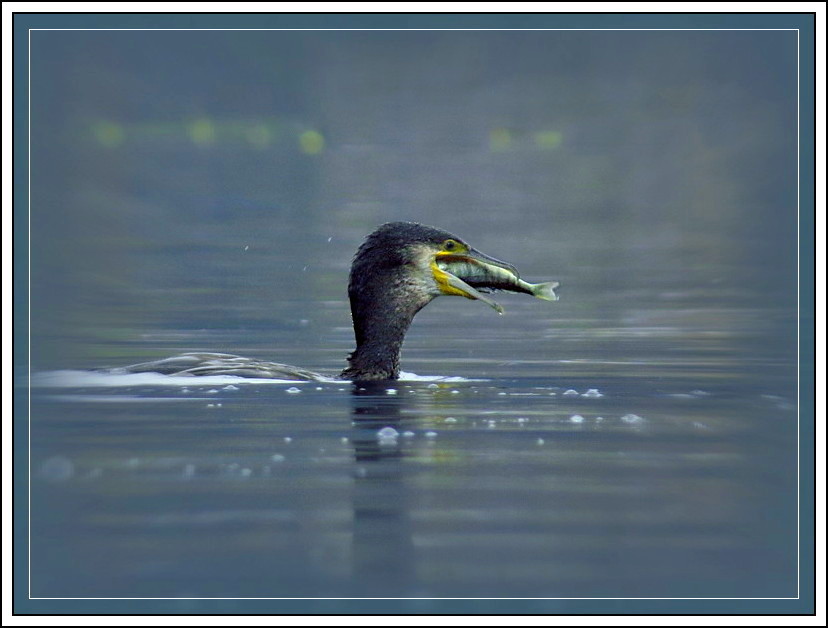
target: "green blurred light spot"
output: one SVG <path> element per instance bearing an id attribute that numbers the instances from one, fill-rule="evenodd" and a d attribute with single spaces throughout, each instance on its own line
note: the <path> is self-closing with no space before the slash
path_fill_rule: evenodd
<path id="1" fill-rule="evenodd" d="M 253 146 L 260 149 L 263 149 L 270 145 L 273 139 L 273 135 L 269 127 L 263 124 L 257 124 L 248 128 L 245 133 L 247 141 Z"/>
<path id="2" fill-rule="evenodd" d="M 500 128 L 491 129 L 489 136 L 490 149 L 493 151 L 503 151 L 508 149 L 512 142 L 512 134 L 510 130 L 502 127 Z"/>
<path id="3" fill-rule="evenodd" d="M 542 131 L 535 134 L 535 141 L 537 146 L 543 149 L 553 149 L 559 146 L 562 142 L 563 138 L 562 133 L 555 131 Z"/>
<path id="4" fill-rule="evenodd" d="M 312 155 L 319 154 L 325 148 L 325 139 L 320 132 L 313 130 L 307 130 L 300 134 L 299 139 L 299 145 L 301 150 L 306 154 Z"/>
<path id="5" fill-rule="evenodd" d="M 115 123 L 108 121 L 99 121 L 93 124 L 92 131 L 95 138 L 98 143 L 107 148 L 113 148 L 122 144 L 125 138 L 125 133 L 121 126 Z"/>
<path id="6" fill-rule="evenodd" d="M 216 130 L 214 124 L 208 118 L 199 118 L 191 122 L 187 128 L 188 135 L 193 143 L 201 147 L 213 144 L 216 138 Z"/>

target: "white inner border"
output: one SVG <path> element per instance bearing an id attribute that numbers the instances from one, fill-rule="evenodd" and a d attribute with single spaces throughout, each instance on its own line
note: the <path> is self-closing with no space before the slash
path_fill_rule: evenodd
<path id="1" fill-rule="evenodd" d="M 28 591 L 29 599 L 85 599 L 96 600 L 119 599 L 137 599 L 258 600 L 306 600 L 310 599 L 329 600 L 470 600 L 489 599 L 512 600 L 584 600 L 588 599 L 607 600 L 661 600 L 670 599 L 693 600 L 719 600 L 742 599 L 771 600 L 791 600 L 800 598 L 800 538 L 801 526 L 799 518 L 800 507 L 800 446 L 799 440 L 800 418 L 799 360 L 799 317 L 797 322 L 797 516 L 797 597 L 762 597 L 750 598 L 704 597 L 699 598 L 689 597 L 674 598 L 644 597 L 626 598 L 622 597 L 576 598 L 567 597 L 533 598 L 474 598 L 452 597 L 429 598 L 409 597 L 402 598 L 362 597 L 355 598 L 295 597 L 202 597 L 188 598 L 166 597 L 86 597 L 82 598 L 60 597 L 32 597 L 31 592 L 31 385 L 32 374 L 31 359 L 31 66 L 31 32 L 67 31 L 218 31 L 222 32 L 239 31 L 362 31 L 366 32 L 389 31 L 461 31 L 465 32 L 538 31 L 548 32 L 559 31 L 634 31 L 648 32 L 657 31 L 746 31 L 797 32 L 797 218 L 799 223 L 800 173 L 799 169 L 800 81 L 799 73 L 800 53 L 799 29 L 643 29 L 639 28 L 621 29 L 356 29 L 161 29 L 126 29 L 29 29 L 28 118 L 29 123 L 28 148 L 29 187 L 28 191 L 29 235 L 29 344 L 28 348 L 29 362 L 28 374 L 29 384 L 28 406 L 29 424 L 28 442 L 29 446 L 29 505 L 28 520 L 29 524 Z M 797 231 L 797 278 L 799 278 L 799 225 Z M 797 291 L 797 305 L 799 310 L 799 285 Z"/>

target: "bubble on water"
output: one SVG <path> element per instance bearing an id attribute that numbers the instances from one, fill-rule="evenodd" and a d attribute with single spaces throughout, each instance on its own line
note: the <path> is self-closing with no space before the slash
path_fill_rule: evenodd
<path id="1" fill-rule="evenodd" d="M 399 392 L 395 389 L 386 389 L 386 391 L 385 391 L 387 395 L 397 395 L 398 393 Z"/>
<path id="2" fill-rule="evenodd" d="M 238 387 L 233 385 L 234 384 L 228 384 L 228 385 L 222 388 L 222 390 L 229 391 L 235 391 L 240 389 Z"/>
<path id="3" fill-rule="evenodd" d="M 544 445 L 545 442 L 543 438 L 538 438 L 536 442 L 537 445 L 540 446 Z"/>
<path id="4" fill-rule="evenodd" d="M 591 388 L 593 389 L 589 389 L 584 393 L 580 396 L 587 398 L 596 398 L 603 397 L 603 394 L 597 389 Z"/>
<path id="5" fill-rule="evenodd" d="M 446 417 L 444 420 L 445 423 L 456 423 L 457 421 L 458 420 L 454 417 Z"/>
<path id="6" fill-rule="evenodd" d="M 622 421 L 629 424 L 641 424 L 645 422 L 645 419 L 635 414 L 630 413 L 623 416 L 621 418 Z"/>
<path id="7" fill-rule="evenodd" d="M 378 430 L 376 435 L 378 442 L 381 446 L 392 446 L 396 444 L 399 434 L 397 430 L 392 427 L 388 426 Z"/>
<path id="8" fill-rule="evenodd" d="M 292 438 L 288 436 L 289 437 L 284 437 L 284 439 L 283 439 L 285 443 L 291 443 L 293 439 Z"/>
<path id="9" fill-rule="evenodd" d="M 568 389 L 562 394 L 565 396 L 578 396 L 579 394 L 576 390 L 572 389 Z"/>
<path id="10" fill-rule="evenodd" d="M 273 462 L 280 463 L 285 461 L 286 459 L 284 455 L 278 454 L 274 454 L 270 456 L 270 460 Z"/>
<path id="11" fill-rule="evenodd" d="M 576 414 L 570 417 L 569 421 L 573 423 L 579 424 L 584 422 L 585 418 L 581 415 Z"/>
<path id="12" fill-rule="evenodd" d="M 438 433 L 434 431 L 429 431 L 425 433 L 425 437 L 431 439 L 436 438 L 438 435 Z"/>
<path id="13" fill-rule="evenodd" d="M 402 433 L 402 436 L 406 438 L 410 438 L 415 436 L 415 433 L 412 431 L 406 431 Z"/>
<path id="14" fill-rule="evenodd" d="M 285 390 L 286 393 L 293 394 L 300 393 L 301 391 L 299 388 L 295 387 L 291 387 Z"/>

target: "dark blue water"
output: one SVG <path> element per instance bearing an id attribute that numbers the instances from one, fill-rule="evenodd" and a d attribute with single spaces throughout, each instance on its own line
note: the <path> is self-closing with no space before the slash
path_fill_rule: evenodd
<path id="1" fill-rule="evenodd" d="M 526 300 L 504 330 L 488 307 L 446 298 L 413 332 L 404 364 L 424 374 L 463 374 L 452 381 L 424 377 L 366 388 L 344 383 L 260 383 L 231 380 L 167 379 L 147 376 L 51 374 L 55 387 L 36 390 L 33 406 L 33 564 L 49 567 L 33 573 L 33 590 L 43 595 L 197 597 L 757 597 L 795 594 L 796 538 L 787 534 L 796 522 L 797 419 L 793 384 L 770 359 L 751 359 L 751 351 L 715 326 L 685 329 L 672 325 L 687 312 L 649 312 L 664 321 L 656 327 L 594 328 L 562 332 L 552 327 L 558 305 Z M 614 342 L 630 347 L 598 358 L 555 359 L 556 346 L 582 346 L 584 356 Z M 458 320 L 445 324 L 450 305 L 458 310 Z M 472 325 L 481 331 L 463 338 Z"/>
<path id="2" fill-rule="evenodd" d="M 795 597 L 797 593 L 797 462 L 796 281 L 795 111 L 788 80 L 790 42 L 780 33 L 526 34 L 522 35 L 356 34 L 121 34 L 39 33 L 33 46 L 32 356 L 37 386 L 32 390 L 31 433 L 31 594 L 35 597 Z M 403 219 L 438 225 L 518 267 L 527 281 L 561 280 L 559 303 L 503 294 L 504 317 L 466 299 L 441 298 L 417 315 L 403 350 L 404 380 L 363 389 L 347 383 L 204 382 L 88 373 L 190 350 L 233 352 L 337 374 L 354 344 L 345 289 L 350 259 L 361 238 L 381 222 Z M 760 52 L 780 61 L 756 65 Z"/>

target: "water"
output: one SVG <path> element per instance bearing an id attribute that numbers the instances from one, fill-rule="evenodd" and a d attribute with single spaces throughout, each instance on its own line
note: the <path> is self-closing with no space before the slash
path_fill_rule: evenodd
<path id="1" fill-rule="evenodd" d="M 638 34 L 528 35 L 517 48 L 499 35 L 307 35 L 226 34 L 202 48 L 204 34 L 171 37 L 154 32 L 152 45 L 135 46 L 136 33 L 91 35 L 78 47 L 73 33 L 51 33 L 48 45 L 33 46 L 32 356 L 37 385 L 32 392 L 31 431 L 31 594 L 36 597 L 470 597 L 507 598 L 796 597 L 797 590 L 796 222 L 789 101 L 784 66 L 754 64 L 751 50 L 788 43 L 783 34 Z M 353 344 L 345 287 L 350 259 L 362 237 L 381 221 L 415 220 L 449 229 L 486 253 L 517 265 L 526 281 L 561 280 L 559 303 L 502 294 L 503 316 L 466 299 L 440 298 L 417 315 L 402 352 L 404 380 L 361 389 L 348 383 L 292 383 L 91 375 L 88 369 L 134 363 L 189 350 L 232 352 L 337 374 Z M 130 92 L 141 84 L 141 106 L 100 96 Z M 181 74 L 155 57 L 180 60 Z M 268 86 L 242 99 L 248 85 Z M 68 82 L 64 67 L 83 69 Z"/>
<path id="2" fill-rule="evenodd" d="M 554 306 L 530 300 L 496 338 L 488 327 L 501 321 L 482 305 L 454 299 L 459 319 L 447 327 L 443 307 L 413 333 L 403 363 L 423 373 L 463 374 L 467 377 L 418 377 L 364 388 L 345 383 L 283 383 L 223 378 L 200 379 L 58 373 L 37 390 L 33 402 L 33 565 L 33 592 L 46 596 L 159 597 L 761 597 L 795 593 L 795 538 L 786 533 L 795 526 L 797 421 L 792 384 L 773 363 L 751 361 L 727 333 L 673 327 L 554 331 L 526 338 L 554 320 Z M 610 341 L 638 347 L 593 359 L 557 359 L 545 353 L 562 344 L 599 346 Z M 477 324 L 482 336 L 471 342 L 461 332 Z"/>

